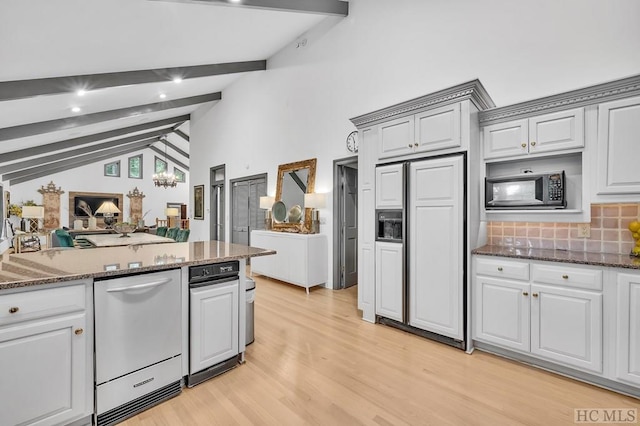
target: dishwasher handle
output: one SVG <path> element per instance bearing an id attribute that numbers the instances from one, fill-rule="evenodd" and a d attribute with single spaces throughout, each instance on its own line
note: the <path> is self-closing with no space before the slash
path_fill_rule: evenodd
<path id="1" fill-rule="evenodd" d="M 110 292 L 125 292 L 131 290 L 135 290 L 155 287 L 169 283 L 171 280 L 170 278 L 166 278 L 161 280 L 130 286 L 120 287 L 108 289 L 105 291 Z"/>

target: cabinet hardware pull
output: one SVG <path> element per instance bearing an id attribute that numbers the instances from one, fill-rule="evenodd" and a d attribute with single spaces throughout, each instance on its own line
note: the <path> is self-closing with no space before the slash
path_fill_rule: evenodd
<path id="1" fill-rule="evenodd" d="M 408 144 L 408 146 L 410 149 L 413 145 L 414 144 Z"/>
<path id="2" fill-rule="evenodd" d="M 526 143 L 522 143 L 521 146 L 522 148 L 526 148 L 527 144 Z"/>
<path id="3" fill-rule="evenodd" d="M 76 335 L 80 335 L 85 331 L 81 328 L 76 329 L 74 332 Z"/>
<path id="4" fill-rule="evenodd" d="M 534 297 L 538 297 L 538 293 L 532 293 L 533 298 Z"/>
<path id="5" fill-rule="evenodd" d="M 527 292 L 523 292 L 523 296 L 527 296 L 530 294 Z"/>
<path id="6" fill-rule="evenodd" d="M 531 143 L 531 146 L 535 146 L 536 144 L 535 140 L 534 142 L 533 140 Z"/>
<path id="7" fill-rule="evenodd" d="M 9 309 L 9 313 L 12 314 L 17 313 L 19 311 L 19 307 L 10 307 Z"/>
<path id="8" fill-rule="evenodd" d="M 502 267 L 498 267 L 497 270 L 499 271 L 503 271 L 503 268 Z"/>
<path id="9" fill-rule="evenodd" d="M 564 279 L 568 279 L 569 278 L 568 275 L 562 275 L 563 280 Z"/>

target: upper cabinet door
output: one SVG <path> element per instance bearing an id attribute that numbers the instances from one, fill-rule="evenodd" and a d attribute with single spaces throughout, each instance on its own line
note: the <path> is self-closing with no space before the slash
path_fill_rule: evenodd
<path id="1" fill-rule="evenodd" d="M 403 164 L 393 164 L 395 165 L 382 166 L 376 168 L 376 209 L 386 208 L 391 209 L 401 209 L 403 206 Z"/>
<path id="2" fill-rule="evenodd" d="M 570 110 L 547 114 L 527 119 L 518 120 L 486 126 L 483 130 L 484 150 L 485 159 L 511 157 L 579 148 L 584 147 L 584 108 Z"/>
<path id="3" fill-rule="evenodd" d="M 530 154 L 584 147 L 584 108 L 576 109 L 543 115 L 529 119 L 529 152 Z"/>
<path id="4" fill-rule="evenodd" d="M 396 119 L 379 125 L 379 158 L 385 158 L 409 154 L 413 152 L 413 145 L 415 140 L 414 125 L 414 116 L 409 116 Z"/>
<path id="5" fill-rule="evenodd" d="M 640 96 L 601 104 L 598 109 L 597 190 L 597 194 L 640 194 L 640 171 L 638 167 L 638 148 L 640 144 L 638 138 L 640 134 Z"/>
<path id="6" fill-rule="evenodd" d="M 454 104 L 426 111 L 416 115 L 415 120 L 416 152 L 425 152 L 458 147 L 461 145 L 460 132 L 461 127 L 460 120 L 460 103 Z"/>
<path id="7" fill-rule="evenodd" d="M 484 155 L 485 159 L 505 157 L 521 155 L 528 153 L 528 120 L 524 119 L 505 123 L 496 124 L 484 127 L 483 132 Z"/>

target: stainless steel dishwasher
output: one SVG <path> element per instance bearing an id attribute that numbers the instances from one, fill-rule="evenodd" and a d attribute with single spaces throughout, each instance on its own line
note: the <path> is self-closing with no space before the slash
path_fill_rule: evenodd
<path id="1" fill-rule="evenodd" d="M 96 422 L 98 426 L 114 424 L 180 393 L 181 389 L 181 290 L 180 270 L 170 270 L 161 272 L 94 281 L 95 314 Z"/>
<path id="2" fill-rule="evenodd" d="M 239 346 L 239 261 L 230 261 L 213 264 L 193 266 L 189 268 L 189 296 L 190 300 L 189 373 L 186 384 L 190 387 L 235 367 L 240 361 Z"/>

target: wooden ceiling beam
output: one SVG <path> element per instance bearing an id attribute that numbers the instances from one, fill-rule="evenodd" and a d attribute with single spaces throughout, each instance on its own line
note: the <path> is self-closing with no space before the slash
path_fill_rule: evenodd
<path id="1" fill-rule="evenodd" d="M 222 97 L 220 92 L 216 92 L 208 94 L 160 102 L 106 111 L 83 115 L 21 125 L 0 129 L 0 141 L 8 140 L 52 132 L 60 131 L 93 124 L 152 113 L 162 111 L 200 104 L 220 100 Z"/>
<path id="2" fill-rule="evenodd" d="M 7 81 L 0 82 L 0 101 L 20 99 L 38 96 L 77 92 L 81 90 L 89 91 L 99 89 L 129 85 L 164 82 L 169 82 L 176 78 L 185 79 L 266 70 L 266 60 L 249 61 L 191 66 L 129 71 L 56 77 L 36 79 Z"/>
<path id="3" fill-rule="evenodd" d="M 168 125 L 173 125 L 178 122 L 183 122 L 190 119 L 190 114 L 178 116 L 169 118 L 113 130 L 61 141 L 43 145 L 2 153 L 0 157 L 0 162 L 4 163 L 53 152 L 95 142 L 125 135 Z"/>

